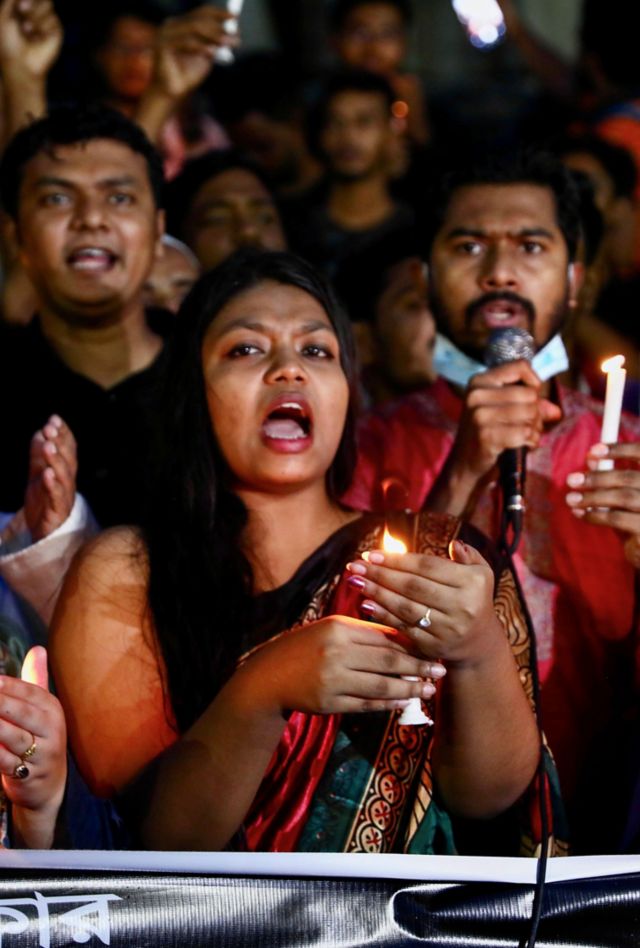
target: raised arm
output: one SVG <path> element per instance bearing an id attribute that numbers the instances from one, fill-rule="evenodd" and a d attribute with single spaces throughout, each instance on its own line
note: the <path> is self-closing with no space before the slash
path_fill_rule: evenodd
<path id="1" fill-rule="evenodd" d="M 545 44 L 541 38 L 533 33 L 522 20 L 514 0 L 497 0 L 503 14 L 508 38 L 513 42 L 529 69 L 550 92 L 562 99 L 570 99 L 574 92 L 575 71 L 572 66 L 557 52 Z"/>
<path id="2" fill-rule="evenodd" d="M 185 14 L 167 19 L 160 28 L 156 42 L 153 76 L 149 87 L 139 105 L 135 119 L 143 128 L 151 140 L 157 143 L 164 124 L 177 110 L 181 104 L 204 80 L 212 68 L 218 48 L 222 46 L 235 46 L 239 41 L 238 36 L 225 32 L 225 24 L 231 17 L 225 10 L 206 4 Z"/>
<path id="3" fill-rule="evenodd" d="M 6 142 L 24 125 L 46 113 L 46 84 L 48 74 L 60 51 L 63 37 L 62 25 L 50 0 L 3 0 L 0 4 L 0 63 L 5 111 L 4 137 Z"/>

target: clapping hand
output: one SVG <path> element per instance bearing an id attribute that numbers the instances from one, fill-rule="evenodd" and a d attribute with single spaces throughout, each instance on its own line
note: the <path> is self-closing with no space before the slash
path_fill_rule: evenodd
<path id="1" fill-rule="evenodd" d="M 70 513 L 75 501 L 77 464 L 75 440 L 70 430 L 60 417 L 53 415 L 41 430 L 34 435 L 31 441 L 28 483 L 25 494 L 24 507 L 25 518 L 33 539 L 37 541 L 49 535 L 66 520 Z"/>

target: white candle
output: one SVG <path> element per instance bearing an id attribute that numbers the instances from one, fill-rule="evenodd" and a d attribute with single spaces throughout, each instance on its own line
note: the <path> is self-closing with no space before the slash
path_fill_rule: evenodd
<path id="1" fill-rule="evenodd" d="M 421 698 L 412 698 L 403 710 L 398 723 L 404 726 L 409 726 L 427 724 L 433 724 L 433 721 L 423 712 Z M 386 552 L 395 553 L 407 553 L 407 548 L 404 542 L 391 535 L 385 526 L 383 538 L 383 548 Z M 419 681 L 420 679 L 414 676 L 402 676 L 408 681 Z"/>
<path id="2" fill-rule="evenodd" d="M 228 46 L 222 46 L 217 50 L 215 58 L 218 63 L 231 63 L 234 59 L 234 53 Z M 241 13 L 244 0 L 227 0 L 227 12 L 238 18 Z M 225 29 L 228 34 L 238 34 L 238 19 L 228 19 L 225 24 Z"/>
<path id="3" fill-rule="evenodd" d="M 624 363 L 624 356 L 620 355 L 605 361 L 601 367 L 607 376 L 606 391 L 600 440 L 607 444 L 615 444 L 618 439 L 620 421 L 626 376 L 626 371 L 623 367 Z M 613 459 L 605 458 L 597 462 L 597 470 L 612 470 L 614 466 Z"/>

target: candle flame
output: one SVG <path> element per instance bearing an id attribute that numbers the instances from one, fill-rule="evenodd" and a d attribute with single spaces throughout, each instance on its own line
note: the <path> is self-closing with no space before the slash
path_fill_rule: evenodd
<path id="1" fill-rule="evenodd" d="M 606 360 L 601 364 L 601 369 L 604 373 L 608 373 L 611 371 L 622 368 L 625 362 L 625 357 L 622 355 L 617 355 Z"/>
<path id="2" fill-rule="evenodd" d="M 407 548 L 404 542 L 392 536 L 385 526 L 382 545 L 385 552 L 392 553 L 407 553 Z"/>

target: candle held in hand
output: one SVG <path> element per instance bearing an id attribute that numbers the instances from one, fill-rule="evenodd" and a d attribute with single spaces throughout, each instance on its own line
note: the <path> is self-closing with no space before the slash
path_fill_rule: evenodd
<path id="1" fill-rule="evenodd" d="M 234 60 L 234 53 L 228 46 L 223 46 L 217 49 L 215 58 L 217 63 L 231 64 Z M 238 18 L 242 10 L 244 0 L 227 0 L 227 11 L 234 16 Z M 238 23 L 237 19 L 229 19 L 225 25 L 226 32 L 230 35 L 234 35 L 238 33 Z"/>
<path id="2" fill-rule="evenodd" d="M 606 444 L 615 444 L 618 439 L 620 421 L 626 376 L 626 371 L 624 367 L 624 356 L 619 355 L 607 360 L 601 366 L 602 370 L 607 375 L 606 392 L 601 432 L 601 441 Z M 610 459 L 606 458 L 598 461 L 598 470 L 612 470 L 615 463 Z"/>
<path id="3" fill-rule="evenodd" d="M 409 726 L 425 724 L 433 724 L 433 721 L 423 712 L 420 698 L 412 698 L 403 710 L 398 723 L 404 726 Z M 394 553 L 406 553 L 407 549 L 406 544 L 401 540 L 391 535 L 386 526 L 383 537 L 383 548 L 385 552 Z M 415 681 L 420 680 L 412 676 L 404 676 L 406 680 Z"/>

